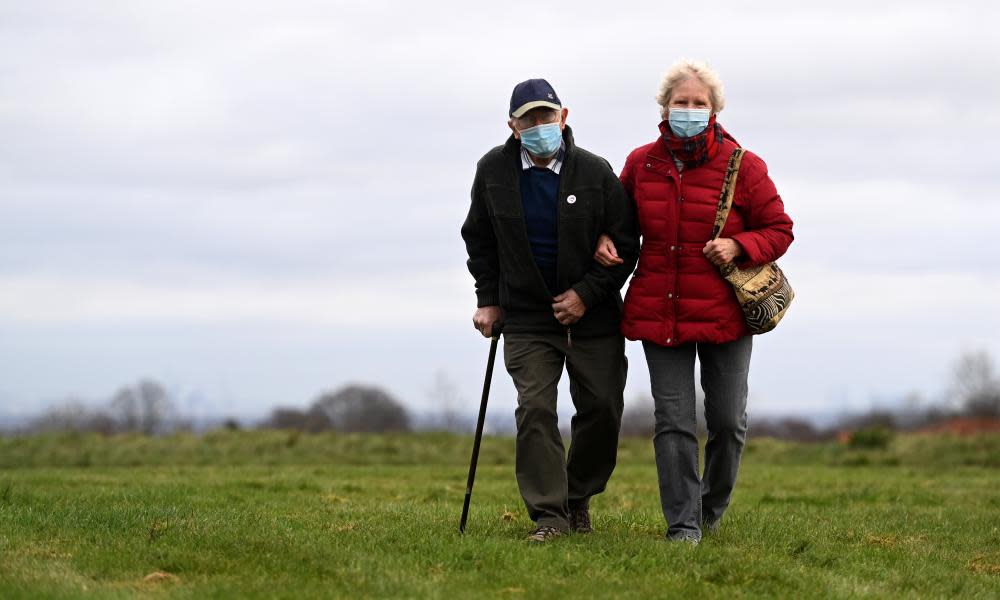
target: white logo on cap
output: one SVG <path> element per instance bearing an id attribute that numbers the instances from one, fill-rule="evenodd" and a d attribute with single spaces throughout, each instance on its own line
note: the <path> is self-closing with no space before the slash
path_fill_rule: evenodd
<path id="1" fill-rule="evenodd" d="M 549 99 L 554 99 L 553 95 L 552 93 L 548 93 L 547 95 Z"/>
<path id="2" fill-rule="evenodd" d="M 572 204 L 573 204 L 577 201 L 577 197 L 574 195 L 569 195 L 567 198 L 567 203 Z"/>

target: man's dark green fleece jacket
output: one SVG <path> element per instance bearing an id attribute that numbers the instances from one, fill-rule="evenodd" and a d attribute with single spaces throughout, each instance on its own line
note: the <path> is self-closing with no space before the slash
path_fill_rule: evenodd
<path id="1" fill-rule="evenodd" d="M 562 290 L 574 289 L 587 308 L 581 320 L 571 326 L 574 337 L 619 334 L 622 302 L 620 290 L 636 266 L 639 246 L 635 206 L 606 160 L 575 145 L 570 127 L 563 129 L 565 147 L 558 194 L 557 284 Z M 511 136 L 504 145 L 491 149 L 478 163 L 472 190 L 471 207 L 461 231 L 468 253 L 468 268 L 475 279 L 478 306 L 500 306 L 504 311 L 505 333 L 565 332 L 566 328 L 554 318 L 553 299 L 533 258 L 525 223 L 520 191 L 521 155 L 520 141 Z M 624 264 L 604 268 L 592 258 L 601 232 L 611 237 Z"/>

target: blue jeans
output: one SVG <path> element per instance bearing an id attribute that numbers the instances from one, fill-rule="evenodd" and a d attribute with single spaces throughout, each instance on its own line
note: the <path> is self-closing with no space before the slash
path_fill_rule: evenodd
<path id="1" fill-rule="evenodd" d="M 719 522 L 728 506 L 736 480 L 747 431 L 747 382 L 753 337 L 746 336 L 733 342 L 721 344 L 691 343 L 675 347 L 665 347 L 649 342 L 642 342 L 649 369 L 655 411 L 655 431 L 653 441 L 663 513 L 668 525 L 667 535 L 672 538 L 690 536 L 701 538 L 701 523 L 712 524 Z M 705 394 L 705 414 L 708 430 L 704 474 L 699 477 L 699 466 L 694 368 L 696 353 L 701 364 L 701 384 Z"/>

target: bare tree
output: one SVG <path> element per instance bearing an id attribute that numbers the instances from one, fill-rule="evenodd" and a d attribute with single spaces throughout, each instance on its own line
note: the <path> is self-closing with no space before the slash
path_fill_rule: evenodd
<path id="1" fill-rule="evenodd" d="M 974 416 L 1000 417 L 1000 380 L 995 373 L 992 358 L 986 350 L 963 353 L 953 365 L 952 399 L 967 415 Z"/>
<path id="2" fill-rule="evenodd" d="M 350 385 L 333 392 L 324 393 L 315 401 L 312 410 L 320 411 L 330 422 L 334 430 L 348 432 L 367 432 L 410 431 L 410 418 L 404 407 L 395 399 L 382 389 L 372 386 Z"/>
<path id="3" fill-rule="evenodd" d="M 164 387 L 157 382 L 150 380 L 143 380 L 134 385 L 123 387 L 115 394 L 110 403 L 112 416 L 118 421 L 120 430 L 152 434 L 161 432 L 166 426 L 168 421 L 174 414 L 174 405 Z"/>
<path id="4" fill-rule="evenodd" d="M 750 426 L 750 434 L 755 438 L 764 437 L 800 441 L 813 441 L 825 438 L 825 434 L 816 428 L 812 423 L 805 419 L 795 417 L 769 418 L 761 418 L 751 419 Z"/>
<path id="5" fill-rule="evenodd" d="M 435 373 L 434 385 L 429 389 L 427 396 L 435 403 L 441 429 L 453 432 L 459 431 L 462 427 L 462 421 L 458 411 L 461 402 L 457 386 L 442 369 Z"/>
<path id="6" fill-rule="evenodd" d="M 105 411 L 91 407 L 78 400 L 71 399 L 59 405 L 52 407 L 40 416 L 27 423 L 24 429 L 26 433 L 65 432 L 95 432 L 109 435 L 115 432 L 117 425 L 113 418 Z"/>
<path id="7" fill-rule="evenodd" d="M 622 417 L 621 430 L 621 435 L 627 437 L 638 437 L 651 438 L 654 432 L 655 424 L 653 399 L 648 396 L 637 396 L 626 406 Z"/>
<path id="8" fill-rule="evenodd" d="M 27 425 L 26 430 L 28 433 L 58 431 L 93 432 L 108 434 L 127 431 L 149 434 L 160 433 L 166 429 L 175 413 L 172 401 L 162 385 L 152 380 L 143 380 L 134 385 L 122 387 L 112 398 L 107 408 L 90 406 L 77 400 L 69 400 L 51 409 Z"/>

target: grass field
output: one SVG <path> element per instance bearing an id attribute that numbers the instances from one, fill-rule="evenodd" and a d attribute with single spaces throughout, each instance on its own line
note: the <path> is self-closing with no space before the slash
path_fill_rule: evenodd
<path id="1" fill-rule="evenodd" d="M 623 440 L 619 465 L 607 492 L 593 501 L 595 534 L 570 536 L 538 548 L 521 541 L 530 527 L 514 482 L 511 439 L 488 439 L 484 444 L 467 535 L 457 535 L 471 438 L 446 435 L 381 436 L 305 435 L 283 432 L 220 432 L 201 436 L 140 437 L 56 436 L 0 439 L 0 598 L 151 597 L 484 597 L 509 598 L 608 597 L 1000 597 L 1000 435 L 967 438 L 903 436 L 881 450 L 854 450 L 837 444 L 797 445 L 751 438 L 734 501 L 721 530 L 695 547 L 664 542 L 649 440 Z"/>

